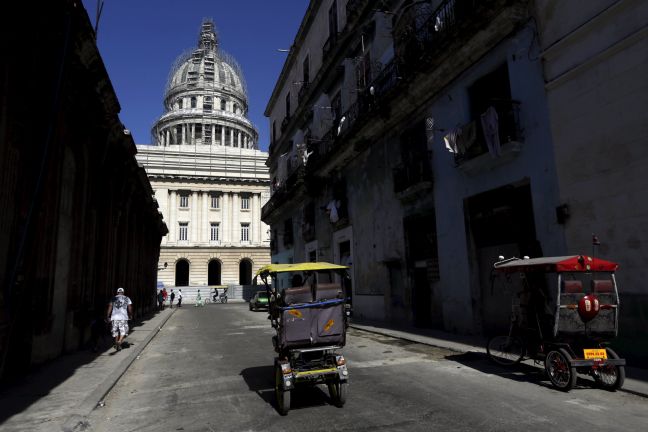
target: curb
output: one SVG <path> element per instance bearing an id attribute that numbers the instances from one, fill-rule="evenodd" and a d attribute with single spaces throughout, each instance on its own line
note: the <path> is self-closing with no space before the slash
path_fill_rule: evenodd
<path id="1" fill-rule="evenodd" d="M 78 430 L 87 430 L 89 423 L 85 420 L 112 389 L 131 365 L 166 323 L 175 312 L 175 308 L 171 313 L 166 316 L 158 325 L 157 330 L 153 330 L 141 343 L 137 344 L 136 348 L 105 380 L 82 401 L 75 413 L 70 414 L 67 420 L 63 422 L 62 430 L 65 432 L 72 432 Z"/>
<path id="2" fill-rule="evenodd" d="M 466 344 L 451 342 L 452 346 L 435 343 L 425 340 L 425 336 L 417 337 L 417 335 L 407 336 L 408 333 L 403 331 L 392 331 L 366 327 L 361 324 L 355 325 L 350 322 L 349 326 L 358 330 L 395 338 L 448 350 L 461 353 L 474 351 L 485 352 L 487 351 L 483 348 Z M 630 394 L 640 397 L 648 398 L 648 391 L 644 392 L 623 387 L 617 391 Z M 626 378 L 626 382 L 629 380 L 635 380 L 632 378 Z M 401 334 L 395 334 L 394 332 L 397 332 Z"/>

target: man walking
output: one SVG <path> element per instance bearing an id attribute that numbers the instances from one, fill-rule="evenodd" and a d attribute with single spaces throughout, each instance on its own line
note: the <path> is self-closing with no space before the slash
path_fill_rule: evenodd
<path id="1" fill-rule="evenodd" d="M 183 297 L 181 288 L 180 290 L 179 288 L 178 296 L 178 300 L 177 307 L 181 307 L 182 301 L 182 297 Z"/>
<path id="2" fill-rule="evenodd" d="M 112 323 L 111 329 L 115 342 L 114 347 L 116 351 L 120 351 L 122 348 L 122 343 L 124 339 L 128 334 L 129 329 L 128 322 L 132 317 L 132 302 L 130 298 L 124 295 L 124 288 L 117 288 L 117 295 L 112 298 L 111 302 L 109 302 L 105 320 Z"/>
<path id="3" fill-rule="evenodd" d="M 173 290 L 174 289 L 171 289 L 170 296 L 170 308 L 174 307 L 173 306 L 173 303 L 175 298 L 175 294 Z"/>

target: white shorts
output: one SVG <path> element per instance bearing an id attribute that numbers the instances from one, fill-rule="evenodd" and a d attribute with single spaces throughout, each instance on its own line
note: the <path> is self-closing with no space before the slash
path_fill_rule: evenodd
<path id="1" fill-rule="evenodd" d="M 128 322 L 127 320 L 112 320 L 112 336 L 115 337 L 119 336 L 120 334 L 123 336 L 127 336 L 128 334 L 129 329 Z"/>

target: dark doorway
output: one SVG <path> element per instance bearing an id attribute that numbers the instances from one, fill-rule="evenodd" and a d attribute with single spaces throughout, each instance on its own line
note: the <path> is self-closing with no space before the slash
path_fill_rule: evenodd
<path id="1" fill-rule="evenodd" d="M 530 184 L 525 183 L 516 185 L 509 185 L 473 196 L 466 200 L 465 207 L 477 266 L 481 312 L 479 318 L 482 323 L 481 327 L 485 334 L 492 334 L 505 330 L 508 326 L 512 296 L 518 290 L 514 285 L 501 283 L 491 278 L 491 270 L 499 255 L 521 257 L 525 255 L 536 257 L 542 256 L 541 248 L 536 238 Z"/>
<path id="2" fill-rule="evenodd" d="M 439 280 L 438 256 L 435 213 L 431 212 L 426 214 L 421 214 L 408 217 L 404 220 L 404 228 L 406 239 L 407 261 L 411 284 L 413 324 L 418 327 L 432 327 L 443 322 L 440 309 L 434 302 L 433 283 Z"/>
<path id="3" fill-rule="evenodd" d="M 249 259 L 245 258 L 240 261 L 239 267 L 239 285 L 250 285 L 252 277 L 252 263 Z"/>
<path id="4" fill-rule="evenodd" d="M 189 286 L 189 261 L 182 259 L 176 263 L 176 268 L 175 286 Z"/>
<path id="5" fill-rule="evenodd" d="M 221 285 L 221 264 L 219 260 L 215 259 L 209 262 L 208 267 L 208 285 Z"/>

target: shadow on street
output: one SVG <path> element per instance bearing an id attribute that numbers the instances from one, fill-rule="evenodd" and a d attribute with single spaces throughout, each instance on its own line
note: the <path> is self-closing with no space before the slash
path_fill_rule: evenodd
<path id="1" fill-rule="evenodd" d="M 276 408 L 274 392 L 274 365 L 265 365 L 243 369 L 240 374 L 248 386 L 249 390 L 254 392 L 267 403 Z M 291 410 L 327 405 L 332 403 L 328 393 L 318 386 L 312 386 L 305 385 L 297 387 L 291 391 Z"/>

